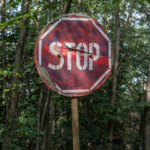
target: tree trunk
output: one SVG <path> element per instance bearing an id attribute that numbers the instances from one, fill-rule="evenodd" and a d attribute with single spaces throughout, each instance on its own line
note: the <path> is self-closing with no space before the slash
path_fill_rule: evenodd
<path id="1" fill-rule="evenodd" d="M 150 148 L 150 106 L 146 106 L 145 108 L 144 115 L 143 130 L 144 128 L 143 135 L 143 150 L 149 150 Z M 146 102 L 149 103 L 150 103 L 150 50 L 149 53 L 149 61 L 148 59 L 149 64 L 148 71 L 147 82 L 146 97 Z"/>
<path id="2" fill-rule="evenodd" d="M 45 84 L 41 89 L 39 99 L 38 109 L 37 116 L 38 119 L 37 124 L 37 131 L 38 133 L 36 145 L 36 150 L 49 150 L 50 148 L 51 137 L 52 121 L 53 113 L 53 109 L 51 105 L 51 101 L 50 97 L 51 95 L 51 91 Z M 42 140 L 42 142 L 40 142 L 40 137 Z M 45 134 L 41 134 L 42 131 Z"/>
<path id="3" fill-rule="evenodd" d="M 5 40 L 4 42 L 5 36 L 5 29 L 1 29 L 2 44 L 1 48 L 2 52 L 2 63 L 3 70 L 4 72 L 6 66 L 6 62 L 5 47 Z M 5 21 L 5 9 L 4 11 L 5 7 L 5 0 L 1 0 L 1 10 L 2 8 L 1 13 L 1 23 L 4 23 Z M 6 108 L 6 120 L 7 118 L 8 111 L 8 107 L 7 96 L 8 96 L 6 92 L 5 94 L 5 98 Z M 4 89 L 8 87 L 5 86 L 7 85 L 6 82 L 6 76 L 4 76 L 3 79 L 3 87 Z M 2 93 L 0 97 L 2 98 Z"/>
<path id="4" fill-rule="evenodd" d="M 3 150 L 9 150 L 11 149 L 9 143 L 11 143 L 11 139 L 13 138 L 10 133 L 12 133 L 14 130 L 14 125 L 15 127 L 14 121 L 13 121 L 16 115 L 17 105 L 18 100 L 19 96 L 19 89 L 17 86 L 16 88 L 12 90 L 11 97 L 9 101 L 8 102 L 8 108 L 9 110 L 7 116 L 8 114 L 8 119 L 6 125 L 6 127 L 9 126 L 11 127 L 7 130 L 5 130 L 5 133 L 3 146 Z M 21 63 L 23 55 L 24 46 L 26 39 L 26 34 L 25 27 L 27 24 L 28 19 L 27 18 L 23 18 L 22 21 L 22 25 L 20 29 L 19 36 L 16 48 L 16 51 L 14 63 L 14 75 L 12 81 L 12 85 L 17 85 L 17 82 L 20 80 L 18 75 L 16 74 L 19 74 L 19 68 L 21 65 Z M 28 11 L 29 9 L 30 0 L 23 0 L 22 3 L 22 11 L 23 13 Z M 26 3 L 29 2 L 28 4 Z"/>
<path id="5" fill-rule="evenodd" d="M 79 0 L 78 1 L 78 10 L 80 13 L 82 9 L 81 6 L 81 2 L 83 1 Z"/>
<path id="6" fill-rule="evenodd" d="M 64 13 L 62 14 L 66 14 L 69 13 L 71 6 L 72 0 L 70 0 L 65 4 Z"/>
<path id="7" fill-rule="evenodd" d="M 36 150 L 39 150 L 39 146 L 40 132 L 40 116 L 41 104 L 43 97 L 43 87 L 41 87 L 40 93 L 38 106 L 37 115 L 37 133 L 38 133 L 36 145 Z"/>
<path id="8" fill-rule="evenodd" d="M 119 4 L 116 9 L 115 17 L 116 31 L 116 41 L 114 53 L 114 59 L 113 74 L 113 78 L 111 92 L 111 106 L 114 107 L 115 105 L 116 98 L 117 84 L 118 67 L 119 61 L 119 57 L 120 41 L 120 25 L 119 10 Z M 113 137 L 115 122 L 114 120 L 109 120 L 108 138 L 109 142 L 108 140 L 109 144 L 108 142 L 108 149 L 112 149 L 113 145 Z"/>
<path id="9" fill-rule="evenodd" d="M 4 43 L 5 29 L 3 29 L 1 30 L 2 44 L 2 57 L 3 57 L 2 61 L 3 69 L 5 68 L 5 56 Z M 2 8 L 1 13 L 1 23 L 4 23 L 5 19 L 5 10 L 3 10 L 5 7 L 5 0 L 1 0 L 1 10 Z"/>

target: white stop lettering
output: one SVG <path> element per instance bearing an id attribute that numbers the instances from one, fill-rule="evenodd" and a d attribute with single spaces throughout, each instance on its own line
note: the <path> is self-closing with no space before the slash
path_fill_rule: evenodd
<path id="1" fill-rule="evenodd" d="M 78 49 L 76 50 L 81 50 L 82 46 L 83 48 L 85 53 L 84 54 L 84 62 L 83 66 L 81 66 L 80 53 L 80 51 L 76 51 L 76 65 L 79 70 L 85 70 L 88 66 L 88 48 L 86 44 L 84 43 L 79 43 L 76 48 Z M 54 46 L 58 45 L 57 46 L 61 49 L 62 45 L 60 42 L 52 42 L 49 47 L 49 50 L 52 54 L 56 56 L 60 56 L 60 62 L 59 64 L 55 66 L 55 65 L 49 63 L 48 66 L 50 69 L 54 70 L 58 70 L 62 68 L 64 64 L 64 57 L 59 52 L 55 51 Z M 93 61 L 95 61 L 99 59 L 100 57 L 100 48 L 98 44 L 96 43 L 89 43 L 89 55 L 93 56 L 91 57 L 89 57 L 89 70 L 93 70 Z M 67 70 L 71 70 L 71 52 L 72 51 L 68 50 L 67 55 Z M 70 48 L 75 47 L 75 42 L 66 42 L 66 46 Z M 96 53 L 97 54 L 93 54 L 93 50 L 95 47 Z"/>

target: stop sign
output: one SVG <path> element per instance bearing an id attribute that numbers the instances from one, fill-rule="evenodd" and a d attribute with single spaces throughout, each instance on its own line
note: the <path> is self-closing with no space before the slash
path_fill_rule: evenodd
<path id="1" fill-rule="evenodd" d="M 35 47 L 34 55 L 35 62 L 38 72 L 42 79 L 46 84 L 49 87 L 60 94 L 68 96 L 81 96 L 86 95 L 94 91 L 100 87 L 108 77 L 111 71 L 111 42 L 106 32 L 98 22 L 92 18 L 84 15 L 76 14 L 71 14 L 62 16 L 52 21 L 48 24 L 46 26 L 41 32 L 37 40 Z"/>

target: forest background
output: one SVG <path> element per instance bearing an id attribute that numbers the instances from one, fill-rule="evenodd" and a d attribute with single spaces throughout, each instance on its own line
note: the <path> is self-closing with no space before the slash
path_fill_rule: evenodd
<path id="1" fill-rule="evenodd" d="M 145 0 L 53 0 L 1 0 L 0 47 L 0 139 L 0 149 L 5 150 L 72 150 L 71 99 L 60 95 L 47 88 L 37 73 L 34 62 L 34 48 L 36 40 L 42 28 L 51 20 L 61 15 L 68 13 L 81 13 L 86 14 L 96 19 L 103 25 L 112 41 L 114 57 L 114 62 L 112 68 L 112 73 L 105 83 L 96 91 L 89 95 L 79 98 L 79 114 L 80 136 L 80 150 L 87 150 L 150 150 L 150 58 L 150 46 L 149 42 L 150 38 L 150 2 Z"/>

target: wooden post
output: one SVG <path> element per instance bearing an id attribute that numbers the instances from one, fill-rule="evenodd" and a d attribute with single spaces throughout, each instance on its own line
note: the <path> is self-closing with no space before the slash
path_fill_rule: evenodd
<path id="1" fill-rule="evenodd" d="M 72 125 L 73 139 L 73 150 L 80 150 L 79 134 L 79 125 L 78 110 L 78 99 L 77 98 L 73 98 L 72 101 Z"/>

